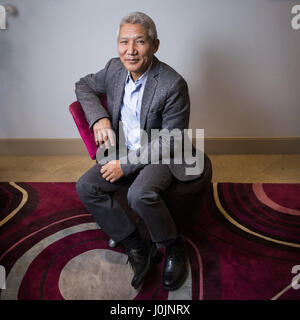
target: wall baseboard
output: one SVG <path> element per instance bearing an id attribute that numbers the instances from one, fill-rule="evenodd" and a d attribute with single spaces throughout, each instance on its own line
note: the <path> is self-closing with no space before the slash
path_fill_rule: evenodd
<path id="1" fill-rule="evenodd" d="M 300 137 L 287 137 L 283 138 L 279 137 L 274 138 L 264 137 L 254 138 L 242 137 L 238 138 L 235 137 L 231 138 L 205 138 L 204 144 L 205 148 L 205 152 L 208 154 L 300 154 Z"/>
<path id="2" fill-rule="evenodd" d="M 204 145 L 206 154 L 300 154 L 300 137 L 274 138 L 245 138 L 205 138 Z M 60 139 L 28 139 L 0 139 L 0 155 L 54 155 L 88 155 L 87 151 L 83 142 L 80 138 Z M 192 141 L 195 145 L 195 140 Z"/>
<path id="3" fill-rule="evenodd" d="M 83 142 L 80 138 L 60 139 L 53 139 L 49 138 L 41 139 L 18 139 L 13 138 L 9 139 L 0 139 L 0 155 L 29 155 L 27 156 L 36 155 L 72 155 L 76 154 L 81 155 L 88 154 L 88 153 Z"/>

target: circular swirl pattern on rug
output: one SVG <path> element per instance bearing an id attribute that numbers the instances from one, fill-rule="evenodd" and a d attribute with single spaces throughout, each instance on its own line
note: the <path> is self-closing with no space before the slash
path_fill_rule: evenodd
<path id="1" fill-rule="evenodd" d="M 69 261 L 63 268 L 59 277 L 59 290 L 65 300 L 122 300 L 125 296 L 130 300 L 134 299 L 138 293 L 135 289 L 127 284 L 131 282 L 133 275 L 132 270 L 126 266 L 127 256 L 124 254 L 110 250 L 104 249 L 93 249 L 80 254 Z"/>
<path id="2" fill-rule="evenodd" d="M 172 292 L 165 291 L 162 287 L 161 280 L 164 258 L 164 249 L 159 249 L 158 255 L 142 285 L 138 290 L 134 290 L 130 285 L 133 274 L 123 248 L 119 245 L 113 249 L 108 246 L 108 236 L 97 226 L 92 217 L 83 206 L 77 196 L 74 183 L 0 183 L 6 200 L 2 202 L 1 211 L 6 213 L 5 217 L 10 216 L 14 224 L 3 223 L 1 230 L 0 264 L 5 266 L 7 273 L 6 285 L 7 289 L 1 291 L 1 299 L 30 299 L 34 300 L 85 299 L 116 299 L 120 300 L 143 299 L 203 299 L 203 280 L 201 256 L 196 242 L 186 237 L 187 247 L 191 257 L 187 279 L 181 288 Z M 36 200 L 32 206 L 31 195 Z M 23 194 L 28 195 L 25 200 Z M 13 217 L 9 212 L 14 212 Z"/>
<path id="3" fill-rule="evenodd" d="M 98 227 L 77 196 L 75 183 L 4 183 L 0 184 L 0 265 L 4 266 L 7 274 L 6 289 L 1 290 L 1 299 L 67 300 L 140 300 L 215 299 L 299 299 L 299 291 L 291 289 L 292 267 L 300 263 L 300 208 L 299 204 L 300 184 L 244 184 L 224 183 L 214 184 L 195 225 L 184 236 L 189 257 L 189 271 L 187 279 L 181 288 L 169 292 L 163 289 L 161 284 L 164 259 L 164 249 L 159 249 L 158 254 L 142 285 L 138 290 L 134 290 L 130 284 L 133 274 L 124 251 L 120 245 L 113 249 L 108 246 L 109 237 Z"/>
<path id="4" fill-rule="evenodd" d="M 292 199 L 286 198 L 287 205 L 296 207 L 296 209 L 287 208 L 280 205 L 276 205 L 276 202 L 267 197 L 263 186 L 259 184 L 248 185 L 246 184 L 220 184 L 214 186 L 214 196 L 218 208 L 223 215 L 225 219 L 237 228 L 246 233 L 260 239 L 276 244 L 300 249 L 300 220 L 296 213 L 300 212 L 297 208 L 298 197 L 294 197 L 294 202 Z M 266 188 L 272 189 L 272 185 L 267 185 Z M 287 190 L 291 189 L 291 185 L 287 185 Z M 281 196 L 283 191 L 277 193 Z M 273 185 L 273 191 L 277 186 Z M 275 196 L 277 192 L 273 192 Z"/>

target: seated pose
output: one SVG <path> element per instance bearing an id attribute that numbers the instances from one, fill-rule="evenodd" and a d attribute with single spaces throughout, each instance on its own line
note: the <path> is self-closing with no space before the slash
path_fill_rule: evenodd
<path id="1" fill-rule="evenodd" d="M 187 174 L 187 163 L 174 161 L 174 151 L 176 147 L 176 138 L 166 143 L 169 148 L 171 161 L 168 163 L 162 162 L 163 152 L 153 152 L 153 147 L 159 139 L 159 148 L 165 139 L 163 135 L 155 138 L 151 137 L 151 129 L 166 129 L 170 131 L 174 129 L 182 132 L 189 127 L 190 101 L 186 81 L 168 65 L 158 60 L 154 55 L 159 48 L 156 27 L 152 19 L 144 13 L 133 12 L 121 20 L 118 37 L 118 48 L 119 58 L 110 59 L 102 71 L 82 77 L 76 84 L 76 96 L 82 107 L 89 125 L 93 130 L 96 143 L 99 147 L 97 153 L 97 163 L 77 180 L 76 187 L 79 197 L 101 228 L 113 239 L 123 245 L 134 273 L 131 285 L 136 289 L 140 286 L 149 269 L 158 247 L 166 247 L 162 283 L 165 290 L 175 290 L 183 284 L 187 271 L 187 255 L 184 242 L 165 203 L 160 195 L 174 180 L 187 181 L 197 179 L 201 173 Z M 150 240 L 141 237 L 135 224 L 112 196 L 117 189 L 126 184 L 130 185 L 127 196 L 129 206 L 142 218 L 149 232 Z M 140 159 L 147 159 L 152 151 L 153 157 L 150 161 L 130 162 L 130 154 L 140 155 Z M 105 163 L 104 150 L 116 150 L 116 157 L 112 158 L 108 155 Z M 99 95 L 105 93 L 107 97 L 107 109 L 102 106 Z M 141 132 L 145 132 L 150 139 L 143 139 Z M 124 138 L 122 143 L 120 138 L 120 132 Z"/>

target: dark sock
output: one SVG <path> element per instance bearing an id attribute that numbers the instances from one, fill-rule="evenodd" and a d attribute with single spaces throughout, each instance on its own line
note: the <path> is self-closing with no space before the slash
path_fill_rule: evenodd
<path id="1" fill-rule="evenodd" d="M 141 237 L 137 229 L 135 229 L 135 231 L 129 235 L 129 238 L 134 239 L 141 239 Z"/>
<path id="2" fill-rule="evenodd" d="M 161 245 L 165 247 L 168 247 L 174 244 L 178 243 L 182 241 L 182 239 L 180 235 L 178 235 L 177 238 L 164 241 L 158 243 Z"/>
<path id="3" fill-rule="evenodd" d="M 132 233 L 126 238 L 121 241 L 121 243 L 125 248 L 126 249 L 130 249 L 138 244 L 142 242 L 142 240 L 139 233 L 137 229 L 134 229 L 136 230 Z"/>

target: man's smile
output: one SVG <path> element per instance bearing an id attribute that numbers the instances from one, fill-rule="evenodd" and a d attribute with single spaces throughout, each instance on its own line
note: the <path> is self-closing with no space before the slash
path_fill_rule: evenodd
<path id="1" fill-rule="evenodd" d="M 131 63 L 135 63 L 139 61 L 139 59 L 125 59 L 125 61 Z"/>

